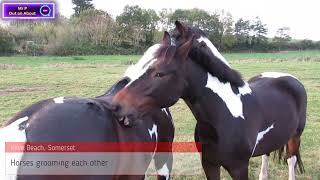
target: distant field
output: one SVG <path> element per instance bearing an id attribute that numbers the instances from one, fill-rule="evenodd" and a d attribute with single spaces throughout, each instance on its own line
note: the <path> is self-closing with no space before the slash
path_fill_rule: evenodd
<path id="1" fill-rule="evenodd" d="M 45 98 L 71 95 L 91 97 L 96 96 L 101 94 L 120 78 L 130 62 L 134 62 L 138 60 L 140 56 L 79 56 L 75 57 L 0 57 L 0 124 L 28 105 Z M 302 157 L 306 169 L 306 173 L 302 175 L 298 175 L 298 179 L 320 180 L 320 51 L 303 51 L 301 52 L 261 53 L 234 53 L 225 55 L 233 67 L 241 72 L 246 79 L 265 71 L 279 71 L 291 73 L 300 79 L 306 87 L 308 94 L 308 106 L 307 123 L 306 128 L 302 137 Z M 180 101 L 171 108 L 175 122 L 176 130 L 175 141 L 193 141 L 193 134 L 195 123 L 194 118 L 184 102 Z M 270 164 L 270 179 L 274 180 L 287 179 L 288 175 L 287 166 L 273 161 Z M 250 179 L 258 179 L 260 168 L 260 158 L 253 158 L 250 162 Z M 198 177 L 190 176 L 183 177 L 175 176 L 174 179 L 203 179 L 203 176 Z M 231 179 L 223 170 L 222 175 L 223 179 Z"/>
<path id="2" fill-rule="evenodd" d="M 122 64 L 127 64 L 131 62 L 135 62 L 142 56 L 138 55 L 97 55 L 95 56 L 69 56 L 65 57 L 53 56 L 42 56 L 38 57 L 28 56 L 20 56 L 4 57 L 0 57 L 0 64 L 8 64 L 21 65 L 36 66 L 50 64 L 95 64 L 99 63 Z M 240 60 L 293 60 L 306 61 L 315 60 L 320 61 L 320 51 L 287 51 L 289 52 L 265 53 L 225 53 L 224 55 L 229 61 Z"/>

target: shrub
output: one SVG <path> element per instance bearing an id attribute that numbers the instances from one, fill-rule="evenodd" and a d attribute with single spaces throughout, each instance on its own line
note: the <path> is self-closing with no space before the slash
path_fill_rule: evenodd
<path id="1" fill-rule="evenodd" d="M 1 27 L 0 28 L 0 55 L 8 55 L 13 53 L 14 51 L 15 44 L 14 42 L 14 38 L 12 34 L 7 30 Z"/>

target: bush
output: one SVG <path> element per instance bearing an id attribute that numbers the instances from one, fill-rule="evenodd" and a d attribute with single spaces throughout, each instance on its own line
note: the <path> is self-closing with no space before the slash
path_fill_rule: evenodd
<path id="1" fill-rule="evenodd" d="M 1 27 L 0 28 L 0 55 L 9 55 L 13 53 L 14 53 L 14 46 L 15 48 L 14 38 L 12 34 L 7 30 Z"/>

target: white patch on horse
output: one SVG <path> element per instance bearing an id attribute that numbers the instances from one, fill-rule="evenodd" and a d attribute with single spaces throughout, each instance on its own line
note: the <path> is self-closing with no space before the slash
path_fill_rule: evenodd
<path id="1" fill-rule="evenodd" d="M 219 59 L 225 64 L 229 67 L 230 67 L 230 65 L 226 60 L 220 53 L 217 49 L 208 38 L 202 36 L 198 39 L 197 40 L 198 42 L 202 42 L 207 43 L 205 44 L 209 47 L 213 54 L 215 56 Z"/>
<path id="2" fill-rule="evenodd" d="M 287 76 L 292 77 L 296 79 L 299 79 L 297 78 L 296 77 L 292 75 L 287 73 L 277 72 L 263 72 L 265 73 L 261 73 L 261 78 L 276 78 L 285 77 Z"/>
<path id="3" fill-rule="evenodd" d="M 166 113 L 167 117 L 169 118 L 171 123 L 173 127 L 175 127 L 172 116 L 170 115 L 169 110 L 168 108 L 168 110 L 165 108 L 163 108 L 162 111 Z"/>
<path id="4" fill-rule="evenodd" d="M 162 111 L 165 112 L 168 117 L 170 117 L 169 113 L 167 112 L 166 108 L 163 108 Z"/>
<path id="5" fill-rule="evenodd" d="M 176 46 L 176 42 L 175 39 L 171 38 L 171 45 Z"/>
<path id="6" fill-rule="evenodd" d="M 297 157 L 296 156 L 292 156 L 292 157 L 287 159 L 288 166 L 289 170 L 289 180 L 295 180 L 295 166 L 297 161 Z"/>
<path id="7" fill-rule="evenodd" d="M 64 97 L 56 97 L 58 98 L 54 98 L 53 100 L 56 104 L 60 104 L 64 103 Z"/>
<path id="8" fill-rule="evenodd" d="M 157 141 L 155 142 L 158 142 L 158 138 L 157 125 L 155 124 L 154 123 L 152 129 L 148 129 L 148 131 L 150 135 L 151 139 L 152 139 L 154 133 L 156 140 Z M 157 148 L 158 143 L 157 145 L 157 143 L 156 144 L 154 151 L 152 155 L 152 158 L 154 158 Z"/>
<path id="9" fill-rule="evenodd" d="M 213 76 L 209 73 L 208 74 L 208 75 L 206 87 L 210 89 L 215 93 L 224 101 L 226 105 L 233 117 L 237 118 L 238 117 L 242 117 L 240 118 L 245 119 L 244 115 L 243 114 L 243 105 L 241 100 L 241 96 L 244 95 L 251 94 L 251 89 L 247 83 L 245 83 L 243 87 L 239 87 L 238 90 L 239 90 L 239 94 L 235 94 L 233 91 L 229 82 L 225 83 L 221 82 L 218 78 Z"/>
<path id="10" fill-rule="evenodd" d="M 262 161 L 261 168 L 259 176 L 259 180 L 268 180 L 268 170 L 269 162 L 268 164 L 269 160 L 269 157 L 267 155 L 263 155 L 262 157 Z"/>
<path id="11" fill-rule="evenodd" d="M 253 155 L 257 145 L 258 145 L 259 141 L 262 140 L 262 139 L 264 136 L 266 134 L 272 129 L 274 128 L 274 124 L 272 124 L 272 125 L 268 127 L 268 128 L 263 131 L 259 132 L 256 138 L 256 140 L 254 148 L 252 152 L 252 153 L 251 157 Z"/>
<path id="12" fill-rule="evenodd" d="M 7 126 L 1 129 L 0 130 L 0 179 L 17 179 L 17 174 L 12 174 L 14 175 L 8 176 L 5 175 L 5 142 L 20 142 L 24 143 L 27 141 L 26 136 L 25 129 L 18 130 L 20 129 L 20 124 L 23 123 L 29 119 L 26 115 L 25 117 L 18 119 Z M 17 157 L 13 158 L 17 161 L 21 161 L 23 154 L 24 153 L 18 153 Z M 16 173 L 18 173 L 18 166 L 15 167 L 15 169 Z M 28 126 L 27 124 L 26 127 Z"/>
<path id="13" fill-rule="evenodd" d="M 163 176 L 165 176 L 166 180 L 170 179 L 169 178 L 169 169 L 166 163 L 165 163 L 161 169 L 157 170 L 158 175 Z"/>
<path id="14" fill-rule="evenodd" d="M 128 77 L 130 78 L 130 82 L 125 86 L 128 86 L 133 82 L 141 77 L 157 59 L 154 58 L 154 56 L 157 51 L 161 46 L 161 44 L 156 44 L 152 46 L 144 53 L 144 54 L 142 58 L 134 65 L 131 65 L 126 71 L 124 75 L 124 77 Z"/>
<path id="15" fill-rule="evenodd" d="M 246 81 L 245 84 L 241 87 L 238 88 L 240 94 L 242 95 L 251 94 L 252 92 L 252 91 L 248 83 Z"/>
<path id="16" fill-rule="evenodd" d="M 157 125 L 153 124 L 153 125 L 152 129 L 148 129 L 148 131 L 150 135 L 150 136 L 152 140 L 153 134 L 155 134 L 156 140 L 157 142 L 158 138 Z"/>

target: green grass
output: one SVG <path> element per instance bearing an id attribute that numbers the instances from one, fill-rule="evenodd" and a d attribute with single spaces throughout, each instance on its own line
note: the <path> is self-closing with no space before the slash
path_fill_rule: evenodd
<path id="1" fill-rule="evenodd" d="M 260 59 L 267 60 L 303 60 L 307 61 L 312 59 L 320 61 L 320 51 L 283 51 L 285 52 L 267 53 L 226 53 L 226 55 L 225 55 L 228 60 L 245 60 L 249 59 L 262 60 Z"/>
<path id="2" fill-rule="evenodd" d="M 80 96 L 92 97 L 101 94 L 120 78 L 127 67 L 128 61 L 136 61 L 141 56 L 79 56 L 77 57 L 0 57 L 0 124 L 28 105 L 43 99 L 51 97 L 75 95 Z M 232 66 L 241 72 L 246 79 L 265 71 L 281 71 L 291 73 L 300 79 L 306 87 L 308 95 L 308 103 L 307 124 L 304 132 L 302 138 L 301 152 L 306 170 L 306 174 L 298 175 L 298 179 L 320 179 L 320 73 L 320 51 L 305 51 L 301 52 L 263 53 L 226 54 L 227 59 L 229 59 Z M 181 101 L 171 108 L 175 122 L 176 130 L 175 141 L 193 141 L 193 136 L 195 120 L 187 106 Z M 270 179 L 274 180 L 283 179 L 287 179 L 288 175 L 287 166 L 273 161 L 270 164 Z M 250 162 L 250 179 L 257 179 L 260 169 L 260 158 L 253 158 Z M 174 179 L 203 179 L 203 176 L 175 176 Z M 231 179 L 223 169 L 222 174 L 222 179 Z M 192 163 L 188 165 L 192 168 Z"/>
<path id="3" fill-rule="evenodd" d="M 42 56 L 38 57 L 28 56 L 18 56 L 4 57 L 0 57 L 0 63 L 2 64 L 21 65 L 32 66 L 32 67 L 41 65 L 56 64 L 91 64 L 104 63 L 108 62 L 108 64 L 113 64 L 118 63 L 123 64 L 127 64 L 130 62 L 135 62 L 142 56 L 138 55 L 105 55 L 107 56 L 99 55 L 93 56 L 69 56 L 65 57 L 55 56 Z M 320 61 L 320 51 L 286 51 L 288 52 L 266 53 L 224 53 L 224 55 L 229 61 L 240 60 L 301 60 L 306 61 L 311 60 L 315 60 Z"/>
<path id="4" fill-rule="evenodd" d="M 104 63 L 108 62 L 110 64 L 118 63 L 125 64 L 130 61 L 135 62 L 142 56 L 138 55 L 109 55 L 105 56 L 101 55 L 96 55 L 94 56 L 68 56 L 64 57 L 56 56 L 41 56 L 37 57 L 29 56 L 18 56 L 0 57 L 0 60 L 1 64 L 23 65 L 30 66 L 34 67 L 35 66 L 51 64 L 93 64 Z"/>

